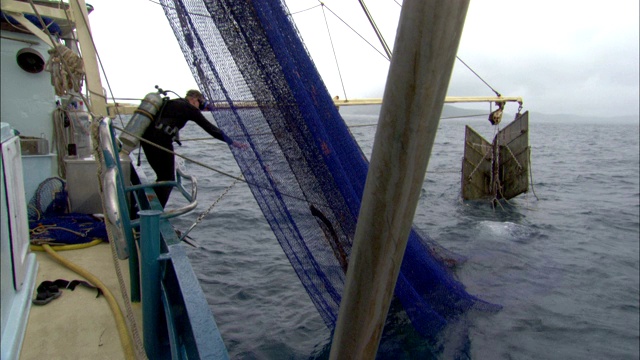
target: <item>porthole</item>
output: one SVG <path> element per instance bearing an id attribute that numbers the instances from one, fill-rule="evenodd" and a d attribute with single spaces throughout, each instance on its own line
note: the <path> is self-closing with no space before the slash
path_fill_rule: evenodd
<path id="1" fill-rule="evenodd" d="M 39 73 L 43 71 L 45 67 L 45 61 L 42 55 L 37 51 L 31 48 L 24 48 L 19 50 L 17 54 L 16 60 L 21 69 L 27 72 L 32 73 Z"/>

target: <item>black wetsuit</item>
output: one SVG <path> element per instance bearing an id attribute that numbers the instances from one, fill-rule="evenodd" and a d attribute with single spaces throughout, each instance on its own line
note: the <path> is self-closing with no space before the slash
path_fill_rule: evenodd
<path id="1" fill-rule="evenodd" d="M 179 130 L 183 128 L 189 120 L 193 121 L 208 133 L 215 138 L 225 142 L 231 145 L 232 140 L 225 135 L 221 130 L 209 122 L 196 107 L 192 106 L 186 99 L 176 99 L 174 100 L 168 100 L 157 116 L 156 120 L 152 122 L 143 134 L 143 138 L 173 152 L 173 140 L 179 135 Z M 158 148 L 143 141 L 141 145 L 144 151 L 146 157 L 150 165 L 156 173 L 156 181 L 175 181 L 175 160 L 173 154 Z M 165 206 L 173 187 L 162 187 L 156 187 L 155 191 L 163 207 Z"/>

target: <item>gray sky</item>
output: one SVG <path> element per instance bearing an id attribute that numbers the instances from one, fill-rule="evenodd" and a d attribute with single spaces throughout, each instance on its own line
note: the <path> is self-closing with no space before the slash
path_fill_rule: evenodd
<path id="1" fill-rule="evenodd" d="M 639 111 L 639 1 L 633 0 L 589 1 L 567 0 L 471 0 L 459 49 L 458 56 L 503 96 L 523 96 L 525 110 L 551 114 L 572 114 L 592 116 L 638 115 Z M 94 38 L 112 91 L 117 98 L 141 98 L 157 85 L 181 93 L 196 86 L 176 40 L 160 6 L 147 0 L 87 0 L 96 9 L 90 16 Z M 330 29 L 347 97 L 351 99 L 381 97 L 390 63 L 326 9 L 333 11 L 382 52 L 380 45 L 356 0 L 323 0 L 327 7 L 324 12 Z M 345 98 L 322 11 L 317 0 L 287 0 L 288 6 L 311 54 L 331 94 Z M 395 0 L 367 0 L 367 5 L 390 47 L 393 48 L 400 8 Z M 490 96 L 494 93 L 461 63 L 456 61 L 448 96 Z M 487 110 L 489 105 L 474 105 Z"/>

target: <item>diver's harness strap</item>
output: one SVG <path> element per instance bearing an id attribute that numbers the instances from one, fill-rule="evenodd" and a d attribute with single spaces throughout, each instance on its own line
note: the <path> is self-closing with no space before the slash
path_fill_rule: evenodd
<path id="1" fill-rule="evenodd" d="M 154 115 L 150 113 L 145 110 L 138 108 L 134 110 L 134 113 L 137 113 L 147 117 L 151 119 L 155 120 Z M 163 106 L 164 108 L 164 102 L 163 100 L 163 105 L 161 108 L 161 110 Z"/>
<path id="2" fill-rule="evenodd" d="M 156 116 L 152 117 L 156 129 L 160 130 L 167 135 L 172 137 L 172 140 L 176 142 L 180 147 L 182 144 L 179 140 L 179 128 L 177 127 L 164 126 L 158 121 L 161 117 L 164 109 L 166 105 L 169 100 L 169 97 L 164 97 L 163 102 Z"/>

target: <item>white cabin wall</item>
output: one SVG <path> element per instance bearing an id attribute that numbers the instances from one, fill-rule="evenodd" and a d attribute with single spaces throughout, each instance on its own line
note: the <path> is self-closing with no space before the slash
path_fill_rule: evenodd
<path id="1" fill-rule="evenodd" d="M 30 47 L 40 53 L 46 61 L 49 59 L 48 46 L 43 44 L 36 36 L 14 32 L 1 31 L 0 46 L 1 58 L 0 65 L 1 73 L 0 80 L 1 86 L 0 121 L 8 123 L 22 135 L 46 138 L 51 148 L 53 135 L 52 113 L 56 106 L 56 99 L 53 87 L 51 85 L 51 74 L 45 71 L 35 74 L 26 72 L 19 67 L 16 61 L 16 56 L 19 50 Z M 11 40 L 15 38 L 31 42 L 36 42 L 40 45 L 32 45 L 26 42 Z"/>
<path id="2" fill-rule="evenodd" d="M 24 188 L 26 201 L 31 199 L 40 183 L 47 178 L 58 175 L 58 168 L 55 151 L 52 147 L 54 130 L 52 115 L 56 107 L 56 97 L 51 81 L 51 73 L 44 71 L 35 74 L 27 72 L 20 68 L 16 60 L 17 52 L 24 48 L 31 48 L 39 52 L 46 62 L 49 58 L 49 47 L 33 35 L 6 31 L 0 31 L 0 70 L 1 97 L 0 104 L 0 121 L 8 124 L 22 135 L 41 138 L 45 138 L 48 142 L 48 154 L 38 155 L 24 155 L 22 160 L 25 180 Z"/>

